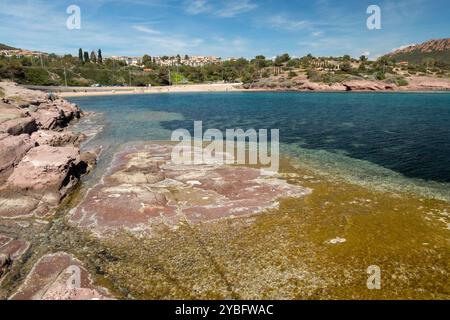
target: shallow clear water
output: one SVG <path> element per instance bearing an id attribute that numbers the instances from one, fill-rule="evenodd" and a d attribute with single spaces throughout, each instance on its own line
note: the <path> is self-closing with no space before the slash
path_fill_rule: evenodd
<path id="1" fill-rule="evenodd" d="M 193 129 L 193 120 L 203 121 L 203 129 L 215 128 L 222 130 L 234 128 L 251 129 L 280 129 L 280 139 L 284 151 L 301 159 L 315 162 L 325 168 L 346 173 L 354 179 L 367 183 L 372 182 L 379 184 L 386 183 L 420 187 L 444 195 L 450 192 L 450 93 L 191 93 L 174 94 L 131 95 L 69 98 L 73 102 L 79 104 L 83 109 L 103 113 L 94 121 L 105 126 L 102 133 L 95 137 L 91 143 L 115 146 L 131 141 L 152 140 L 168 140 L 172 131 L 179 128 Z"/>

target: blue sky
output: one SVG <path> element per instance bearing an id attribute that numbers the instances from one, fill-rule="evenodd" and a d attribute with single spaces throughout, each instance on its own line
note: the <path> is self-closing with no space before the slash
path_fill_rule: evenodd
<path id="1" fill-rule="evenodd" d="M 295 0 L 120 0 L 60 0 L 56 1 L 32 0 L 0 0 L 0 42 L 17 47 L 61 54 L 70 53 L 76 55 L 79 47 L 89 50 L 102 48 L 104 56 L 117 55 L 162 55 L 166 54 L 213 55 L 224 57 L 252 57 L 260 53 L 270 58 L 285 51 L 294 56 L 302 56 L 309 53 L 322 56 L 349 54 L 358 58 L 361 54 L 369 54 L 373 58 L 404 45 L 419 43 L 430 39 L 450 37 L 450 0 L 444 0 Z M 370 30 L 366 27 L 367 7 L 372 4 L 381 7 L 382 30 Z M 66 29 L 66 21 L 69 16 L 65 11 L 70 4 L 81 7 L 81 30 L 70 30 Z"/>

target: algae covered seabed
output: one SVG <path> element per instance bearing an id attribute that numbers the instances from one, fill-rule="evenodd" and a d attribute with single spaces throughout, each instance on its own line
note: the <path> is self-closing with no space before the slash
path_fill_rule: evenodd
<path id="1" fill-rule="evenodd" d="M 7 297 L 18 287 L 36 260 L 45 253 L 64 251 L 72 253 L 83 262 L 96 279 L 97 284 L 108 287 L 117 298 L 156 299 L 448 299 L 450 295 L 450 250 L 449 238 L 450 206 L 448 202 L 407 194 L 378 191 L 337 178 L 332 179 L 306 165 L 298 165 L 291 159 L 283 158 L 280 174 L 290 183 L 312 188 L 311 194 L 299 199 L 281 199 L 279 208 L 254 215 L 193 225 L 183 224 L 176 230 L 163 226 L 152 236 L 138 236 L 125 232 L 106 238 L 97 238 L 68 224 L 67 212 L 81 200 L 85 190 L 81 187 L 60 209 L 58 215 L 47 223 L 33 224 L 33 232 L 14 230 L 32 244 L 28 252 L 12 269 L 11 274 L 2 282 L 0 294 Z M 381 290 L 369 290 L 366 284 L 368 277 L 367 268 L 372 265 L 381 267 Z M 345 239 L 345 242 L 329 243 L 333 239 Z"/>

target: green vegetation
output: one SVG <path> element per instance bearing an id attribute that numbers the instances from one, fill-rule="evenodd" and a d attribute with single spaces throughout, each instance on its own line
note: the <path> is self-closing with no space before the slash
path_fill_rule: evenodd
<path id="1" fill-rule="evenodd" d="M 393 56 L 396 61 L 405 61 L 417 65 L 431 63 L 441 68 L 450 68 L 450 50 L 437 51 L 427 52 L 423 52 L 419 50 L 415 50 L 408 53 L 400 53 Z"/>
<path id="2" fill-rule="evenodd" d="M 288 75 L 289 78 L 293 78 L 297 76 L 297 73 L 293 71 L 290 71 Z"/>
<path id="3" fill-rule="evenodd" d="M 122 61 L 118 61 L 103 57 L 101 49 L 94 51 L 87 51 L 80 48 L 77 56 L 68 55 L 58 56 L 54 54 L 44 55 L 40 57 L 13 57 L 0 56 L 0 78 L 9 79 L 22 84 L 48 85 L 88 86 L 98 84 L 104 86 L 163 86 L 173 84 L 187 84 L 242 81 L 246 86 L 263 80 L 269 88 L 271 82 L 275 83 L 289 79 L 295 86 L 294 79 L 308 78 L 310 81 L 331 84 L 341 82 L 348 79 L 361 79 L 389 81 L 403 87 L 408 84 L 407 77 L 414 75 L 429 75 L 443 78 L 450 76 L 450 63 L 446 64 L 431 57 L 423 60 L 419 63 L 398 63 L 399 59 L 388 56 L 384 56 L 375 61 L 369 61 L 365 55 L 356 60 L 348 55 L 340 57 L 315 57 L 310 54 L 300 58 L 293 58 L 287 53 L 278 56 L 273 60 L 268 59 L 264 56 L 259 55 L 250 60 L 242 58 L 195 67 L 185 65 L 171 66 L 162 66 L 155 63 L 157 59 L 145 54 L 142 59 L 142 66 L 131 66 Z M 175 60 L 181 61 L 181 56 L 177 55 Z M 169 56 L 161 59 L 169 60 Z"/>
<path id="4" fill-rule="evenodd" d="M 386 82 L 396 84 L 398 86 L 407 86 L 409 84 L 407 80 L 404 77 L 400 76 L 393 76 L 395 77 L 388 78 L 386 81 Z"/>

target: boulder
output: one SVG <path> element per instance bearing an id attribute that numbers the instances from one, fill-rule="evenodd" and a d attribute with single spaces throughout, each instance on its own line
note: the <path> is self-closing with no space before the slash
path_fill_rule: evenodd
<path id="1" fill-rule="evenodd" d="M 36 122 L 39 128 L 45 130 L 53 130 L 64 127 L 68 124 L 62 111 L 56 108 L 50 110 L 40 109 L 35 112 L 31 112 L 32 116 L 36 119 Z"/>
<path id="2" fill-rule="evenodd" d="M 69 145 L 79 146 L 84 139 L 85 139 L 84 135 L 75 133 L 68 131 L 63 132 L 59 132 L 48 130 L 41 130 L 34 132 L 31 136 L 31 140 L 39 146 L 46 145 L 57 147 Z"/>
<path id="3" fill-rule="evenodd" d="M 60 190 L 66 187 L 70 187 L 73 183 L 79 179 L 80 175 L 85 168 L 85 164 L 81 162 L 79 149 L 74 147 L 55 147 L 44 145 L 30 150 L 14 170 L 8 180 L 8 186 L 14 189 L 31 190 L 35 191 L 50 190 Z"/>
<path id="4" fill-rule="evenodd" d="M 32 117 L 23 117 L 19 118 L 8 120 L 0 124 L 0 132 L 5 133 L 12 135 L 31 134 L 36 131 L 37 131 L 37 127 L 36 120 Z"/>
<path id="5" fill-rule="evenodd" d="M 0 123 L 2 123 L 6 121 L 22 117 L 23 115 L 23 111 L 19 109 L 15 106 L 7 103 L 1 102 L 0 103 Z"/>
<path id="6" fill-rule="evenodd" d="M 2 176 L 3 176 L 12 170 L 14 166 L 16 166 L 30 149 L 34 147 L 35 145 L 27 134 L 21 134 L 23 135 L 15 136 L 7 135 L 0 138 L 0 151 L 1 149 L 0 158 L 0 182 Z"/>
<path id="7" fill-rule="evenodd" d="M 48 254 L 40 258 L 35 264 L 22 285 L 10 298 L 12 300 L 108 300 L 113 298 L 107 289 L 95 285 L 92 277 L 80 261 L 70 254 L 63 252 L 52 254 Z"/>

